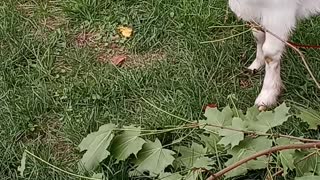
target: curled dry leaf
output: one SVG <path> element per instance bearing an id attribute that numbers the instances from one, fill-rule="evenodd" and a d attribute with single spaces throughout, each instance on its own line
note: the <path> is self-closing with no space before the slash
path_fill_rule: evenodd
<path id="1" fill-rule="evenodd" d="M 131 37 L 133 33 L 133 29 L 129 27 L 121 26 L 119 26 L 118 29 L 120 33 L 122 36 L 127 38 Z"/>
<path id="2" fill-rule="evenodd" d="M 202 110 L 204 111 L 208 108 L 216 108 L 219 106 L 217 104 L 211 103 L 210 104 L 206 104 L 208 105 L 203 106 Z"/>
<path id="3" fill-rule="evenodd" d="M 112 57 L 111 60 L 112 64 L 113 64 L 117 66 L 119 66 L 123 64 L 124 62 L 128 57 L 127 55 L 116 55 Z"/>

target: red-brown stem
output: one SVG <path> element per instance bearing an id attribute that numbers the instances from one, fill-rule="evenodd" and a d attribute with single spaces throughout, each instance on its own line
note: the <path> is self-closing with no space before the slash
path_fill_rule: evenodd
<path id="1" fill-rule="evenodd" d="M 295 144 L 280 146 L 276 146 L 269 149 L 258 152 L 257 153 L 243 159 L 229 166 L 214 174 L 210 176 L 207 180 L 215 180 L 219 178 L 225 174 L 242 165 L 243 164 L 262 156 L 271 154 L 272 153 L 281 151 L 285 150 L 294 149 L 303 149 L 320 148 L 320 143 L 308 143 L 304 144 Z"/>

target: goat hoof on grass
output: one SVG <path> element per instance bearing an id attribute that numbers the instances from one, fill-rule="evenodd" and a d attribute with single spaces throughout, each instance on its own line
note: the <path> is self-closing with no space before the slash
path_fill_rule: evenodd
<path id="1" fill-rule="evenodd" d="M 257 74 L 258 70 L 254 69 L 253 70 L 249 69 L 246 69 L 242 72 L 247 75 L 253 76 Z"/>

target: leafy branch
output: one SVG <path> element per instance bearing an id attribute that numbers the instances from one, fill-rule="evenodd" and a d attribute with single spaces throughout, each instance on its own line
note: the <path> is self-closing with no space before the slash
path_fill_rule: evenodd
<path id="1" fill-rule="evenodd" d="M 303 149 L 320 148 L 320 142 L 316 143 L 312 143 L 300 144 L 295 144 L 280 146 L 276 146 L 266 150 L 264 150 L 252 155 L 237 162 L 230 166 L 229 166 L 222 170 L 210 176 L 207 180 L 215 180 L 232 170 L 236 168 L 249 161 L 257 159 L 257 158 L 265 155 L 269 155 L 273 153 L 285 150 L 294 149 Z"/>
<path id="2" fill-rule="evenodd" d="M 217 179 L 223 176 L 228 178 L 246 174 L 250 170 L 263 169 L 268 167 L 271 162 L 284 167 L 279 171 L 274 174 L 285 176 L 289 170 L 296 171 L 299 178 L 311 172 L 316 172 L 315 174 L 320 175 L 320 167 L 316 166 L 320 162 L 314 152 L 308 152 L 307 149 L 320 148 L 320 140 L 294 136 L 276 133 L 272 133 L 274 127 L 280 127 L 293 115 L 289 113 L 290 108 L 283 104 L 271 111 L 261 112 L 255 107 L 248 108 L 245 114 L 240 109 L 232 108 L 228 106 L 220 110 L 216 108 L 207 108 L 204 114 L 205 120 L 193 121 L 184 119 L 159 108 L 145 100 L 150 105 L 160 111 L 185 122 L 185 124 L 160 130 L 143 129 L 139 126 L 130 125 L 130 126 L 119 127 L 112 123 L 101 126 L 98 130 L 87 135 L 79 145 L 80 151 L 84 151 L 83 156 L 79 163 L 79 169 L 82 171 L 94 172 L 101 162 L 112 156 L 110 160 L 115 159 L 117 163 L 121 161 L 129 162 L 132 166 L 129 176 L 144 176 L 147 174 L 151 177 L 165 180 L 180 179 L 197 180 L 205 174 L 210 174 L 209 180 Z M 320 120 L 317 111 L 312 109 L 300 109 L 300 114 L 293 114 L 309 125 L 309 129 L 315 130 L 320 124 Z M 180 136 L 171 142 L 163 145 L 156 135 L 172 132 Z M 22 158 L 19 170 L 22 176 L 25 169 L 25 158 Z M 76 177 L 85 177 L 58 168 L 53 169 L 63 172 Z M 295 162 L 296 157 L 300 157 L 301 161 Z M 296 166 L 297 162 L 304 165 Z M 88 179 L 97 179 L 96 176 Z M 35 158 L 37 156 L 27 153 Z M 226 157 L 232 157 L 225 161 Z M 39 157 L 37 159 L 43 162 Z"/>

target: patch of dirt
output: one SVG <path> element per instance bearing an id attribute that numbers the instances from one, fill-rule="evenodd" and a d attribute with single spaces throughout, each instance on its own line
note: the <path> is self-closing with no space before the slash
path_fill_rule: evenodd
<path id="1" fill-rule="evenodd" d="M 158 51 L 153 51 L 155 52 L 150 52 L 142 54 L 129 54 L 128 57 L 129 57 L 127 61 L 124 65 L 126 67 L 143 67 L 154 64 L 155 62 L 163 60 L 166 58 L 166 54 L 164 52 Z"/>
<path id="2" fill-rule="evenodd" d="M 166 54 L 164 52 L 158 51 L 154 51 L 141 54 L 133 53 L 128 52 L 130 51 L 122 50 L 113 50 L 109 51 L 100 53 L 97 57 L 98 62 L 105 63 L 111 63 L 115 65 L 124 67 L 133 68 L 145 67 L 149 65 L 151 65 L 158 61 L 160 61 L 166 58 Z M 121 63 L 117 63 L 117 58 L 124 58 L 122 63 L 122 60 Z"/>
<path id="3" fill-rule="evenodd" d="M 107 39 L 104 34 L 96 32 L 82 32 L 75 36 L 75 45 L 80 48 L 89 48 L 97 54 L 96 58 L 98 62 L 103 63 L 110 63 L 117 66 L 135 68 L 140 67 L 144 67 L 152 64 L 158 61 L 160 61 L 166 58 L 166 54 L 162 51 L 159 50 L 141 54 L 131 52 L 127 49 L 120 42 L 122 38 L 118 35 L 114 35 Z"/>
<path id="4" fill-rule="evenodd" d="M 32 1 L 24 1 L 26 2 L 19 3 L 16 8 L 17 10 L 23 14 L 26 18 L 27 19 L 29 19 L 35 22 L 35 23 L 30 26 L 34 36 L 43 40 L 47 40 L 48 34 L 48 32 L 58 30 L 56 29 L 62 28 L 67 29 L 68 20 L 67 19 L 64 15 L 61 8 L 59 8 L 58 3 L 57 5 L 55 1 L 49 1 L 39 2 L 44 4 L 40 5 Z M 42 12 L 45 11 L 45 13 Z"/>
<path id="5" fill-rule="evenodd" d="M 32 146 L 39 145 L 43 145 L 48 146 L 51 152 L 51 157 L 57 161 L 59 161 L 66 165 L 72 166 L 74 161 L 80 158 L 77 154 L 76 148 L 71 141 L 66 138 L 62 132 L 62 124 L 60 120 L 55 118 L 47 118 L 47 115 L 42 117 L 38 117 L 42 119 L 40 123 L 36 125 L 30 125 L 29 131 L 24 134 L 21 138 L 21 140 L 24 144 Z"/>
<path id="6" fill-rule="evenodd" d="M 103 45 L 99 40 L 101 39 L 101 35 L 99 33 L 91 32 L 82 32 L 77 35 L 76 34 L 75 42 L 76 46 L 82 48 L 86 47 L 97 48 L 101 47 L 102 49 Z"/>
<path id="7" fill-rule="evenodd" d="M 53 31 L 67 24 L 68 22 L 65 17 L 59 16 L 49 16 L 51 17 L 43 18 L 44 19 L 40 20 L 40 23 L 43 27 L 47 27 L 46 28 Z"/>
<path id="8" fill-rule="evenodd" d="M 253 86 L 251 81 L 247 79 L 240 79 L 239 82 L 240 88 L 244 89 L 251 88 Z"/>

